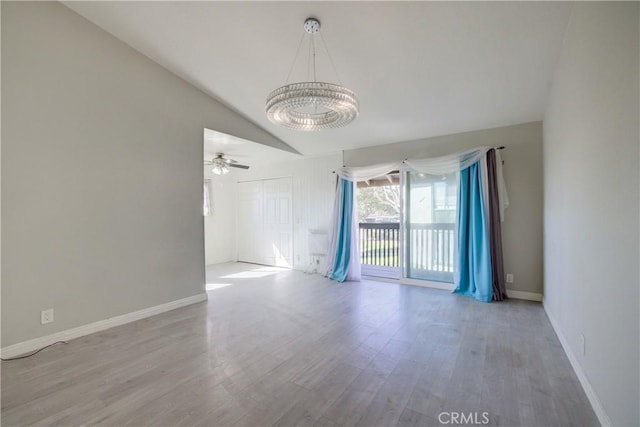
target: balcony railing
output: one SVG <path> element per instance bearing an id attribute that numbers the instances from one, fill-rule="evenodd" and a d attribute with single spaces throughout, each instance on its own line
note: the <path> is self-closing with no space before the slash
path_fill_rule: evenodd
<path id="1" fill-rule="evenodd" d="M 361 257 L 361 263 L 364 265 L 371 265 L 387 267 L 399 267 L 399 223 L 360 223 L 359 226 Z"/>
<path id="2" fill-rule="evenodd" d="M 431 223 L 429 224 L 411 224 L 409 228 L 408 265 L 410 277 L 448 281 L 452 280 L 454 268 L 455 232 L 455 224 L 449 223 Z M 361 263 L 365 266 L 383 267 L 389 269 L 399 269 L 400 233 L 400 223 L 359 223 L 361 258 Z"/>
<path id="3" fill-rule="evenodd" d="M 449 276 L 453 273 L 454 269 L 455 231 L 455 224 L 451 223 L 431 223 L 427 224 L 410 224 L 410 243 L 409 247 L 410 257 L 410 269 L 417 273 L 418 277 L 422 276 L 424 272 L 431 272 L 431 278 L 436 278 L 442 280 L 449 281 Z"/>

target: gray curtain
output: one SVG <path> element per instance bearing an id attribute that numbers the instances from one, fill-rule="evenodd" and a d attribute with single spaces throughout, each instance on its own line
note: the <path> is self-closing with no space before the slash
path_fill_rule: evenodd
<path id="1" fill-rule="evenodd" d="M 487 152 L 487 162 L 489 201 L 490 246 L 491 260 L 492 288 L 493 300 L 497 301 L 501 301 L 507 298 L 505 284 L 502 243 L 501 236 L 501 225 L 499 199 L 498 192 L 496 166 L 496 156 L 495 149 L 492 149 Z"/>

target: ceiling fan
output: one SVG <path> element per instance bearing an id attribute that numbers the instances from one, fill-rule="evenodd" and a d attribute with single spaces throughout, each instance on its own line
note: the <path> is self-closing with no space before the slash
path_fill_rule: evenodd
<path id="1" fill-rule="evenodd" d="M 223 153 L 217 153 L 213 159 L 204 161 L 204 164 L 212 166 L 212 171 L 214 174 L 221 175 L 225 174 L 229 172 L 229 167 L 244 169 L 249 169 L 249 166 L 240 164 L 235 160 L 228 158 L 224 157 Z"/>

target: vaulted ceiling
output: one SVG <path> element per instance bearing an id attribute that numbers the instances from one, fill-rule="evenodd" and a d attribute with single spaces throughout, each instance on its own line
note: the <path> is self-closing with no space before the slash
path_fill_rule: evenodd
<path id="1" fill-rule="evenodd" d="M 571 4 L 558 2 L 177 2 L 66 2 L 69 7 L 158 63 L 190 82 L 304 154 L 316 154 L 541 120 L 554 69 L 570 14 Z M 356 92 L 360 102 L 360 116 L 347 127 L 317 132 L 302 132 L 285 129 L 269 122 L 264 111 L 265 100 L 270 91 L 284 84 L 303 32 L 302 22 L 309 16 L 317 17 L 322 23 L 322 33 L 342 83 Z M 322 47 L 318 52 L 318 80 L 336 82 L 336 76 Z M 306 80 L 305 52 L 300 58 L 290 80 Z"/>

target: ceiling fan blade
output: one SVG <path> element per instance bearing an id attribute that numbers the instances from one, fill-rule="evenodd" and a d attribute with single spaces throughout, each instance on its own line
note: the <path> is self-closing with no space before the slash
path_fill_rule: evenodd
<path id="1" fill-rule="evenodd" d="M 226 164 L 237 163 L 237 161 L 226 157 L 224 153 L 216 153 L 215 159 L 218 159 L 224 161 Z"/>
<path id="2" fill-rule="evenodd" d="M 231 163 L 227 165 L 230 167 L 245 169 L 249 169 L 249 166 L 235 163 Z"/>

